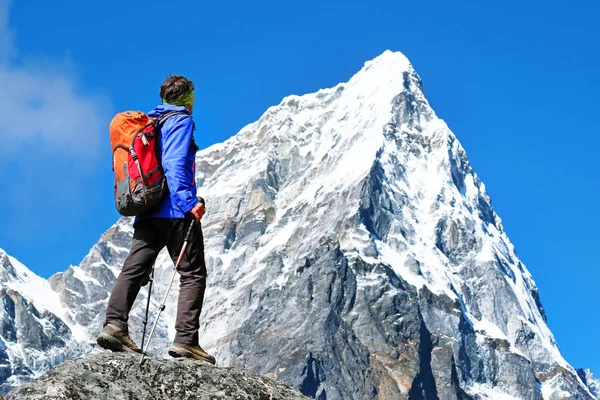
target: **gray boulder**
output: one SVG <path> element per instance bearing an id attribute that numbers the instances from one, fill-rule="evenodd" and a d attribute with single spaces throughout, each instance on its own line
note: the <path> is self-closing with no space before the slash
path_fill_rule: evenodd
<path id="1" fill-rule="evenodd" d="M 140 367 L 139 356 L 128 353 L 111 353 L 105 352 L 69 361 L 39 378 L 10 392 L 7 396 L 6 400 L 127 400 L 174 399 L 201 400 L 205 399 L 274 400 L 296 400 L 308 399 L 298 391 L 266 377 L 259 376 L 240 369 L 214 367 L 189 361 L 160 358 L 148 358 Z"/>

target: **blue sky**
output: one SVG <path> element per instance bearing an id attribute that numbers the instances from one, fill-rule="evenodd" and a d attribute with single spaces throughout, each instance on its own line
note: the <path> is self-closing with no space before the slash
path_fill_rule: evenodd
<path id="1" fill-rule="evenodd" d="M 158 87 L 165 77 L 174 73 L 187 75 L 196 83 L 196 137 L 201 148 L 225 140 L 288 94 L 305 94 L 349 79 L 366 62 L 388 49 L 403 51 L 423 78 L 426 95 L 439 116 L 446 120 L 465 148 L 475 170 L 484 181 L 511 240 L 539 286 L 551 327 L 566 358 L 574 367 L 588 367 L 600 374 L 599 305 L 600 266 L 597 255 L 600 218 L 596 208 L 600 194 L 600 140 L 597 116 L 600 109 L 600 6 L 597 0 L 504 2 L 385 1 L 221 2 L 175 2 L 169 7 L 165 1 L 23 2 L 0 0 L 0 213 L 0 246 L 43 277 L 78 263 L 102 233 L 119 217 L 113 207 L 107 126 L 114 111 L 134 108 L 148 110 L 158 102 Z"/>

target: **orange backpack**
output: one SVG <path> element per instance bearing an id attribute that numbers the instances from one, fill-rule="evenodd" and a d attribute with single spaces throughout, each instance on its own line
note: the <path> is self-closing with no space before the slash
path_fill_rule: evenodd
<path id="1" fill-rule="evenodd" d="M 177 114 L 187 114 L 183 111 L 174 111 L 164 114 L 160 119 L 150 118 L 141 111 L 128 111 L 117 114 L 110 123 L 110 140 L 113 153 L 112 160 L 112 167 L 114 174 L 114 192 L 116 208 L 122 216 L 136 216 L 159 204 L 168 192 L 166 181 L 163 170 L 160 164 L 160 149 L 159 144 L 160 128 L 168 118 Z"/>

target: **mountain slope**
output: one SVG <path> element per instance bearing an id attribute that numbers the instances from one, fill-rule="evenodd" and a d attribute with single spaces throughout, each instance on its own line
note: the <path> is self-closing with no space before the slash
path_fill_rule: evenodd
<path id="1" fill-rule="evenodd" d="M 58 294 L 51 289 L 49 283 L 36 275 L 19 262 L 0 249 L 0 296 L 2 303 L 0 310 L 0 394 L 13 387 L 27 381 L 33 376 L 39 375 L 67 359 L 72 358 L 89 350 L 84 343 L 89 334 L 75 324 L 69 323 L 67 312 L 60 302 Z"/>
<path id="2" fill-rule="evenodd" d="M 444 122 L 437 117 L 423 94 L 421 80 L 403 54 L 387 52 L 369 63 L 348 82 L 309 95 L 288 97 L 229 140 L 200 152 L 196 160 L 198 190 L 207 200 L 207 214 L 203 220 L 209 272 L 208 287 L 201 322 L 201 344 L 216 355 L 220 365 L 239 366 L 280 379 L 319 399 L 377 398 L 382 399 L 596 399 L 576 372 L 562 357 L 547 325 L 536 285 L 506 235 L 485 188 L 469 164 L 463 148 Z M 99 332 L 107 297 L 127 253 L 132 234 L 131 219 L 121 219 L 101 238 L 81 264 L 51 278 L 49 282 L 69 311 L 68 318 L 92 336 Z M 172 333 L 176 293 L 173 289 L 152 350 L 163 353 Z M 164 251 L 157 262 L 157 292 L 153 306 L 153 316 L 171 272 L 172 264 Z M 130 329 L 138 339 L 146 293 L 143 289 L 133 312 Z"/>
<path id="3" fill-rule="evenodd" d="M 600 380 L 595 378 L 590 370 L 578 369 L 577 371 L 579 375 L 582 380 L 588 387 L 590 391 L 596 398 L 600 398 Z"/>

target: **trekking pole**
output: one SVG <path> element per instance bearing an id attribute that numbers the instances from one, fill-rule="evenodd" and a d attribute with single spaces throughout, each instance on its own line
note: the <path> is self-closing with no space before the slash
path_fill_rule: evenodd
<path id="1" fill-rule="evenodd" d="M 191 236 L 196 220 L 193 218 L 190 224 L 186 235 L 184 241 L 180 254 L 176 263 L 174 267 L 174 271 L 169 284 L 166 291 L 163 301 L 160 307 L 159 306 L 159 311 L 152 328 L 150 332 L 148 341 L 145 352 L 142 346 L 142 355 L 140 359 L 139 366 L 143 363 L 146 353 L 150 345 L 151 340 L 154 332 L 159 320 L 160 315 L 166 307 L 166 303 L 169 292 L 172 285 L 175 277 L 177 273 L 177 269 L 182 261 L 185 251 L 190 240 Z"/>
<path id="2" fill-rule="evenodd" d="M 151 300 L 152 287 L 154 278 L 154 273 L 155 269 L 153 265 L 149 281 L 149 285 L 147 303 L 145 314 L 145 318 L 143 322 L 144 328 L 143 327 L 143 332 L 141 344 L 141 347 L 143 350 L 144 346 L 145 338 L 147 327 L 149 311 Z"/>

